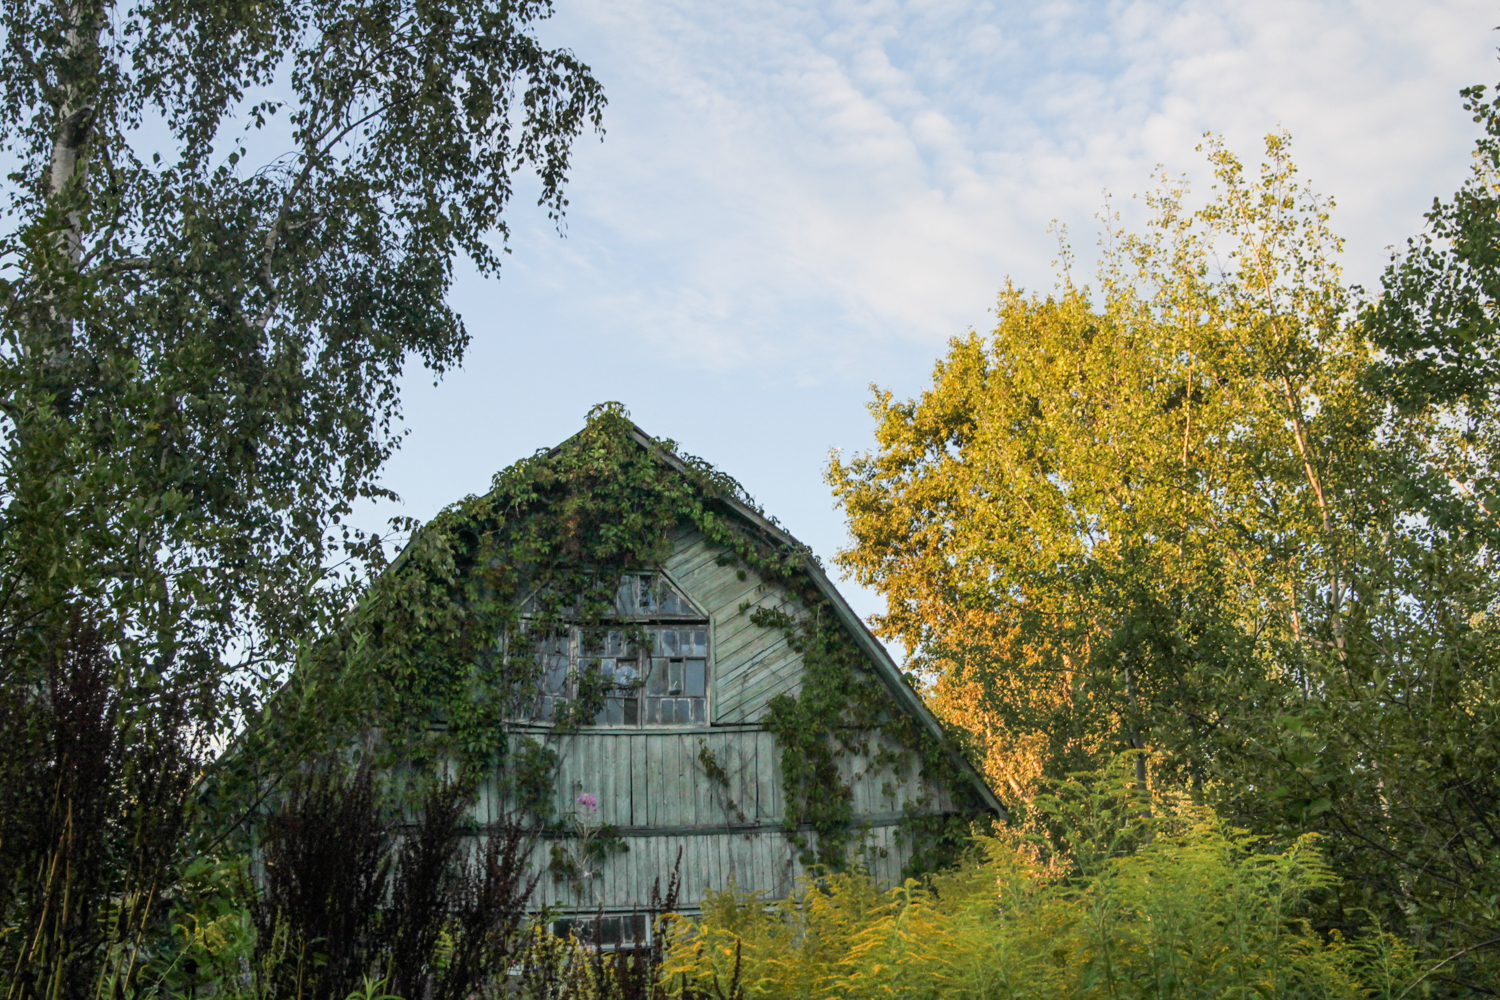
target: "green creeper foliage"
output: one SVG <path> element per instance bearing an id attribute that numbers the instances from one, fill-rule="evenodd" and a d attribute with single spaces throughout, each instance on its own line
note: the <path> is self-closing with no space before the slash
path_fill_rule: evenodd
<path id="1" fill-rule="evenodd" d="M 889 600 L 879 628 L 904 642 L 937 679 L 932 695 L 942 714 L 966 729 L 995 776 L 1028 795 L 1037 778 L 1093 766 L 1102 756 L 1131 749 L 1156 753 L 1156 777 L 1214 803 L 1231 822 L 1277 838 L 1322 832 L 1338 890 L 1319 901 L 1324 926 L 1397 928 L 1433 957 L 1462 956 L 1441 974 L 1446 989 L 1495 980 L 1500 926 L 1500 783 L 1500 653 L 1488 610 L 1495 595 L 1490 552 L 1470 528 L 1488 515 L 1444 463 L 1458 445 L 1492 455 L 1495 428 L 1427 395 L 1428 406 L 1384 391 L 1404 369 L 1379 354 L 1337 269 L 1340 242 L 1327 225 L 1332 205 L 1299 187 L 1284 136 L 1271 135 L 1258 178 L 1217 142 L 1208 145 L 1218 184 L 1206 205 L 1190 209 L 1184 186 L 1168 183 L 1146 199 L 1154 217 L 1139 234 L 1108 228 L 1097 288 L 1077 286 L 1065 268 L 1052 295 L 1002 291 L 994 332 L 953 341 L 922 395 L 907 401 L 876 393 L 876 450 L 829 466 L 855 542 L 838 561 Z M 1413 484 L 1441 485 L 1446 521 Z"/>
<path id="2" fill-rule="evenodd" d="M 589 629 L 610 627 L 621 574 L 653 569 L 669 556 L 673 531 L 692 525 L 721 549 L 725 564 L 747 567 L 796 596 L 802 609 L 797 616 L 756 612 L 755 623 L 784 630 L 805 661 L 802 691 L 773 701 L 766 722 L 781 748 L 788 811 L 787 828 L 811 860 L 838 868 L 849 864 L 861 838 L 836 761 L 840 755 L 869 750 L 870 736 L 883 732 L 901 749 L 876 762 L 901 776 L 914 768 L 968 795 L 950 751 L 900 712 L 808 574 L 810 553 L 740 516 L 734 506 L 751 504 L 738 483 L 698 459 L 677 457 L 672 441 L 643 441 L 619 403 L 594 408 L 583 431 L 554 449 L 539 452 L 496 475 L 489 493 L 461 500 L 420 529 L 400 557 L 376 580 L 342 628 L 313 650 L 260 737 L 275 743 L 294 721 L 307 718 L 298 705 L 326 706 L 317 692 L 336 688 L 348 713 L 335 719 L 324 707 L 315 720 L 320 732 L 381 733 L 379 751 L 407 764 L 455 761 L 472 774 L 499 767 L 515 797 L 548 822 L 552 752 L 532 738 L 516 738 L 510 723 L 534 707 L 540 674 L 532 652 L 536 638 L 567 622 Z M 969 833 L 966 816 L 940 826 L 913 817 L 906 832 L 919 842 L 919 864 L 933 864 Z M 606 691 L 603 678 L 583 676 L 579 697 L 557 723 L 562 732 L 594 719 Z"/>

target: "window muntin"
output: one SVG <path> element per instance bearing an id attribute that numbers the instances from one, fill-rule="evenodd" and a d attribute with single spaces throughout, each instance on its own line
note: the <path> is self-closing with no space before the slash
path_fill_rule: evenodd
<path id="1" fill-rule="evenodd" d="M 652 653 L 649 672 L 644 683 L 644 725 L 703 724 L 706 718 L 707 627 L 693 628 L 654 628 L 649 630 L 652 638 Z"/>
<path id="2" fill-rule="evenodd" d="M 651 923 L 644 914 L 612 914 L 592 917 L 581 916 L 554 921 L 551 926 L 552 932 L 559 937 L 566 938 L 570 936 L 583 943 L 593 945 L 603 950 L 614 950 L 618 948 L 637 948 L 650 943 Z"/>
<path id="3" fill-rule="evenodd" d="M 541 668 L 541 689 L 537 716 L 543 721 L 554 721 L 562 705 L 578 697 L 578 678 L 583 671 L 596 671 L 609 683 L 602 708 L 593 720 L 595 725 L 636 726 L 700 725 L 706 724 L 707 692 L 708 629 L 706 623 L 639 625 L 644 641 L 639 649 L 622 629 L 590 634 L 575 626 L 536 644 Z"/>

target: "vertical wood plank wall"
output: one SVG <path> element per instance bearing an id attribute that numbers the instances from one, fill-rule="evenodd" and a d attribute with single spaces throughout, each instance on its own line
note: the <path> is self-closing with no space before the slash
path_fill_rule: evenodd
<path id="1" fill-rule="evenodd" d="M 708 891 L 736 887 L 772 898 L 786 895 L 803 872 L 794 847 L 781 828 L 786 813 L 779 750 L 771 734 L 759 727 L 767 704 L 777 693 L 799 691 L 801 663 L 779 630 L 755 627 L 741 605 L 798 611 L 796 600 L 747 569 L 719 565 L 720 554 L 694 529 L 682 529 L 674 537 L 675 551 L 663 567 L 669 577 L 710 617 L 710 726 L 654 729 L 590 728 L 560 736 L 541 729 L 532 732 L 559 755 L 553 793 L 556 816 L 584 816 L 576 800 L 585 791 L 596 798 L 599 812 L 587 815 L 589 822 L 614 826 L 629 850 L 611 856 L 581 894 L 543 874 L 536 903 L 585 910 L 637 910 L 649 905 L 653 883 L 659 878 L 663 888 L 681 851 L 681 909 L 695 911 Z M 863 826 L 867 861 L 878 880 L 897 881 L 910 852 L 897 842 L 896 825 L 907 806 L 922 813 L 947 812 L 954 806 L 946 791 L 916 775 L 870 774 L 869 756 L 849 755 L 839 759 L 844 779 L 851 787 L 856 826 Z M 505 808 L 492 784 L 481 798 L 476 819 L 496 822 Z M 709 779 L 702 757 L 706 751 L 728 775 L 727 787 Z M 533 861 L 545 871 L 553 842 L 541 841 Z M 868 751 L 875 754 L 882 738 L 872 734 Z"/>

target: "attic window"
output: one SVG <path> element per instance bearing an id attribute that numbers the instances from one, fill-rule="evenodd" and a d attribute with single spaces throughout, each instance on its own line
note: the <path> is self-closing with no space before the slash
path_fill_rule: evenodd
<path id="1" fill-rule="evenodd" d="M 615 600 L 616 608 L 621 617 L 638 619 L 685 618 L 703 618 L 702 613 L 693 607 L 688 599 L 668 582 L 659 576 L 648 574 L 631 574 L 622 578 Z"/>
<path id="2" fill-rule="evenodd" d="M 708 622 L 702 613 L 664 579 L 643 574 L 624 577 L 615 602 L 622 619 L 635 619 L 639 649 L 624 629 L 586 630 L 577 626 L 567 627 L 536 645 L 542 671 L 538 718 L 553 721 L 565 704 L 578 698 L 580 677 L 599 676 L 608 684 L 603 707 L 594 719 L 595 725 L 652 727 L 706 724 L 707 712 L 708 658 Z"/>

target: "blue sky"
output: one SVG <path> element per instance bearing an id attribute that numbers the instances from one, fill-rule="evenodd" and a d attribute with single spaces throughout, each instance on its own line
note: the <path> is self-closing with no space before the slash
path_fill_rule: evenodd
<path id="1" fill-rule="evenodd" d="M 1241 156 L 1254 157 L 1267 130 L 1287 128 L 1305 181 L 1339 202 L 1333 223 L 1348 238 L 1347 275 L 1374 287 L 1389 248 L 1421 229 L 1423 209 L 1463 181 L 1475 132 L 1456 95 L 1464 84 L 1499 81 L 1500 5 L 1459 0 L 1260 0 L 1256 3 L 687 0 L 560 0 L 544 37 L 570 47 L 594 68 L 609 97 L 605 140 L 582 143 L 570 185 L 565 237 L 523 199 L 512 210 L 511 253 L 497 282 L 463 273 L 453 296 L 475 339 L 465 367 L 437 384 L 416 372 L 406 382 L 407 441 L 386 476 L 405 503 L 387 511 L 424 518 L 487 483 L 500 467 L 576 432 L 593 403 L 620 399 L 644 428 L 718 464 L 827 561 L 846 539 L 822 475 L 830 448 L 859 451 L 872 441 L 866 404 L 872 382 L 907 397 L 920 391 L 948 338 L 989 326 L 996 292 L 1008 276 L 1030 288 L 1051 286 L 1052 218 L 1068 224 L 1085 264 L 1106 190 L 1130 212 L 1129 195 L 1146 189 L 1154 166 L 1202 178 L 1201 133 L 1218 131 Z M 847 582 L 844 589 L 861 614 L 879 610 L 880 598 Z"/>

